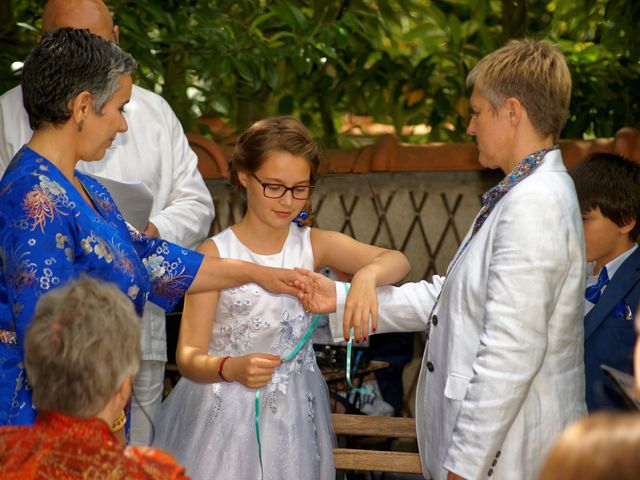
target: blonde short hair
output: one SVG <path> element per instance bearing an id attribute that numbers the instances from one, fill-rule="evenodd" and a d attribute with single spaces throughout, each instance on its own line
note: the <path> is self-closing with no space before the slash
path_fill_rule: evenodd
<path id="1" fill-rule="evenodd" d="M 552 135 L 557 139 L 568 118 L 571 92 L 571 76 L 565 58 L 556 46 L 550 42 L 526 39 L 511 41 L 501 48 L 484 57 L 469 73 L 466 83 L 469 88 L 476 87 L 483 96 L 487 98 L 494 110 L 498 110 L 508 98 L 516 98 L 524 107 L 534 128 L 544 136 Z"/>
<path id="2" fill-rule="evenodd" d="M 619 480 L 637 480 L 640 476 L 640 413 L 624 413 L 600 412 L 588 416 L 574 423 L 563 432 L 553 447 L 542 469 L 540 480 L 597 480 L 607 478 Z"/>
<path id="3" fill-rule="evenodd" d="M 83 276 L 79 280 L 71 281 L 65 286 L 48 292 L 38 302 L 35 314 L 25 334 L 25 362 L 28 379 L 33 389 L 33 402 L 39 410 L 56 411 L 82 418 L 92 417 L 101 411 L 127 377 L 137 372 L 141 356 L 140 335 L 140 323 L 131 301 L 114 285 Z"/>

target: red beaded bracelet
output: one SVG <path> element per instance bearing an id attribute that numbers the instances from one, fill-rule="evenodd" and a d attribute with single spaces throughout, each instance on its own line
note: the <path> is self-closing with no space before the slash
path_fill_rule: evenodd
<path id="1" fill-rule="evenodd" d="M 224 356 L 219 365 L 218 374 L 221 379 L 225 382 L 229 383 L 230 381 L 225 378 L 223 372 L 225 362 L 231 357 L 229 356 Z"/>

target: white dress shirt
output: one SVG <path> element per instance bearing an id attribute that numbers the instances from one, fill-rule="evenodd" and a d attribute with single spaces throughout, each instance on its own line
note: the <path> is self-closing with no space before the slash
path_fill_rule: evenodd
<path id="1" fill-rule="evenodd" d="M 91 162 L 79 162 L 77 168 L 84 172 L 120 181 L 141 181 L 149 187 L 154 196 L 150 220 L 157 228 L 162 238 L 189 248 L 196 248 L 206 237 L 215 214 L 211 196 L 197 168 L 197 157 L 190 147 L 179 121 L 166 101 L 158 95 L 134 85 L 132 91 L 131 100 L 125 107 L 125 114 L 129 127 L 127 132 L 118 134 L 113 145 L 102 160 Z M 32 132 L 23 105 L 21 88 L 17 86 L 0 97 L 0 175 L 2 175 L 14 155 L 30 139 Z M 166 336 L 164 311 L 154 304 L 148 302 L 143 317 L 142 341 L 143 359 L 166 361 Z"/>

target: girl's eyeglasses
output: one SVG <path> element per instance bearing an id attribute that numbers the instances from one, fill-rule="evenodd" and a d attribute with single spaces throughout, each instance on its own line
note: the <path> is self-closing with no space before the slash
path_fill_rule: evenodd
<path id="1" fill-rule="evenodd" d="M 313 185 L 301 185 L 292 187 L 288 187 L 282 184 L 266 183 L 262 182 L 254 173 L 249 173 L 263 188 L 263 193 L 266 198 L 277 199 L 283 197 L 290 190 L 294 199 L 303 200 L 309 199 L 314 187 Z"/>

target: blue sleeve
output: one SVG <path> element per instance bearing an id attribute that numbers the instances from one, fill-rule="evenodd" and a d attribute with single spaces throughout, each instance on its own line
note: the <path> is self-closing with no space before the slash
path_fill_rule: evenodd
<path id="1" fill-rule="evenodd" d="M 196 275 L 204 258 L 202 254 L 161 239 L 148 237 L 129 226 L 132 241 L 148 273 L 151 283 L 151 288 L 149 300 L 167 311 L 171 311 L 188 290 Z"/>

